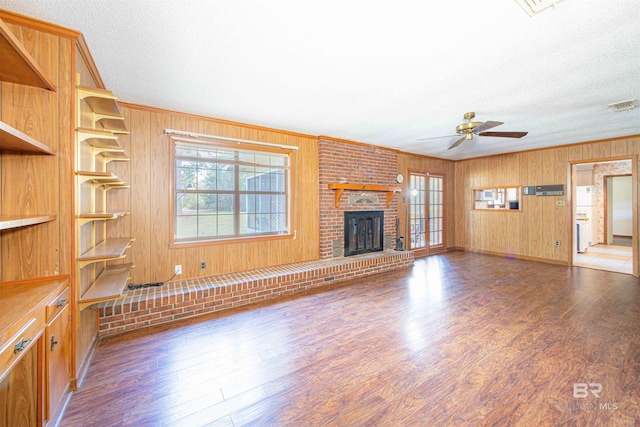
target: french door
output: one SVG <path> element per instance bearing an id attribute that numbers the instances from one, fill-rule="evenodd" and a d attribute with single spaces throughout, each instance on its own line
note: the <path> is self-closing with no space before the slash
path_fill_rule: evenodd
<path id="1" fill-rule="evenodd" d="M 408 173 L 410 177 L 409 200 L 409 249 L 415 250 L 415 255 L 419 256 L 444 251 L 445 247 L 444 200 L 444 175 L 425 172 L 413 172 Z"/>

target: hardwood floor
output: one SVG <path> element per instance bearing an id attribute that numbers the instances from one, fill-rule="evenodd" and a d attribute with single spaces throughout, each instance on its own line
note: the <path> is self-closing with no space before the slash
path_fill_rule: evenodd
<path id="1" fill-rule="evenodd" d="M 127 334 L 101 342 L 81 388 L 71 399 L 62 426 L 236 426 L 241 425 L 298 426 L 506 425 L 631 426 L 640 424 L 640 280 L 629 275 L 576 267 L 572 268 L 463 252 L 452 252 L 416 260 L 415 267 L 360 280 L 319 293 L 309 294 L 220 316 Z"/>

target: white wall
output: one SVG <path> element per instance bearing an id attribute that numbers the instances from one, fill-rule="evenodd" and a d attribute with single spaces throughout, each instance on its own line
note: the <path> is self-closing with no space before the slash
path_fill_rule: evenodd
<path id="1" fill-rule="evenodd" d="M 623 176 L 621 177 L 611 177 L 613 194 L 612 195 L 612 231 L 613 235 L 626 236 L 632 236 L 632 176 Z"/>

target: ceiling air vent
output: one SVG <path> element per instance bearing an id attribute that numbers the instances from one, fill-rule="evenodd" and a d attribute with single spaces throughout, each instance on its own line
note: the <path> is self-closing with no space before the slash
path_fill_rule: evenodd
<path id="1" fill-rule="evenodd" d="M 561 1 L 562 0 L 514 0 L 530 15 L 528 16 L 533 16 L 544 9 L 548 7 L 552 6 Z"/>
<path id="2" fill-rule="evenodd" d="M 630 100 L 609 104 L 608 107 L 615 111 L 624 111 L 633 109 L 637 107 L 637 102 L 635 99 L 631 99 L 633 100 Z"/>

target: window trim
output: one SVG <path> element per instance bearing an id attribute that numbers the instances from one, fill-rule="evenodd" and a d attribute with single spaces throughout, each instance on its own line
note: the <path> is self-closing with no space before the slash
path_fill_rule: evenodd
<path id="1" fill-rule="evenodd" d="M 295 192 L 294 182 L 293 178 L 295 169 L 295 149 L 288 149 L 276 146 L 258 145 L 212 139 L 204 140 L 173 135 L 169 135 L 169 173 L 170 177 L 169 194 L 169 223 L 169 248 L 182 248 L 217 245 L 233 243 L 266 241 L 273 240 L 293 239 L 295 235 L 293 222 L 294 214 L 294 205 L 293 201 Z M 176 205 L 175 207 L 176 183 L 176 158 L 175 154 L 176 146 L 179 142 L 202 145 L 210 145 L 214 147 L 224 147 L 236 149 L 243 149 L 251 151 L 284 154 L 288 156 L 289 162 L 288 179 L 286 183 L 287 193 L 286 201 L 287 207 L 287 219 L 288 229 L 287 233 L 273 234 L 245 235 L 215 238 L 201 238 L 192 240 L 176 241 L 175 237 Z"/>

